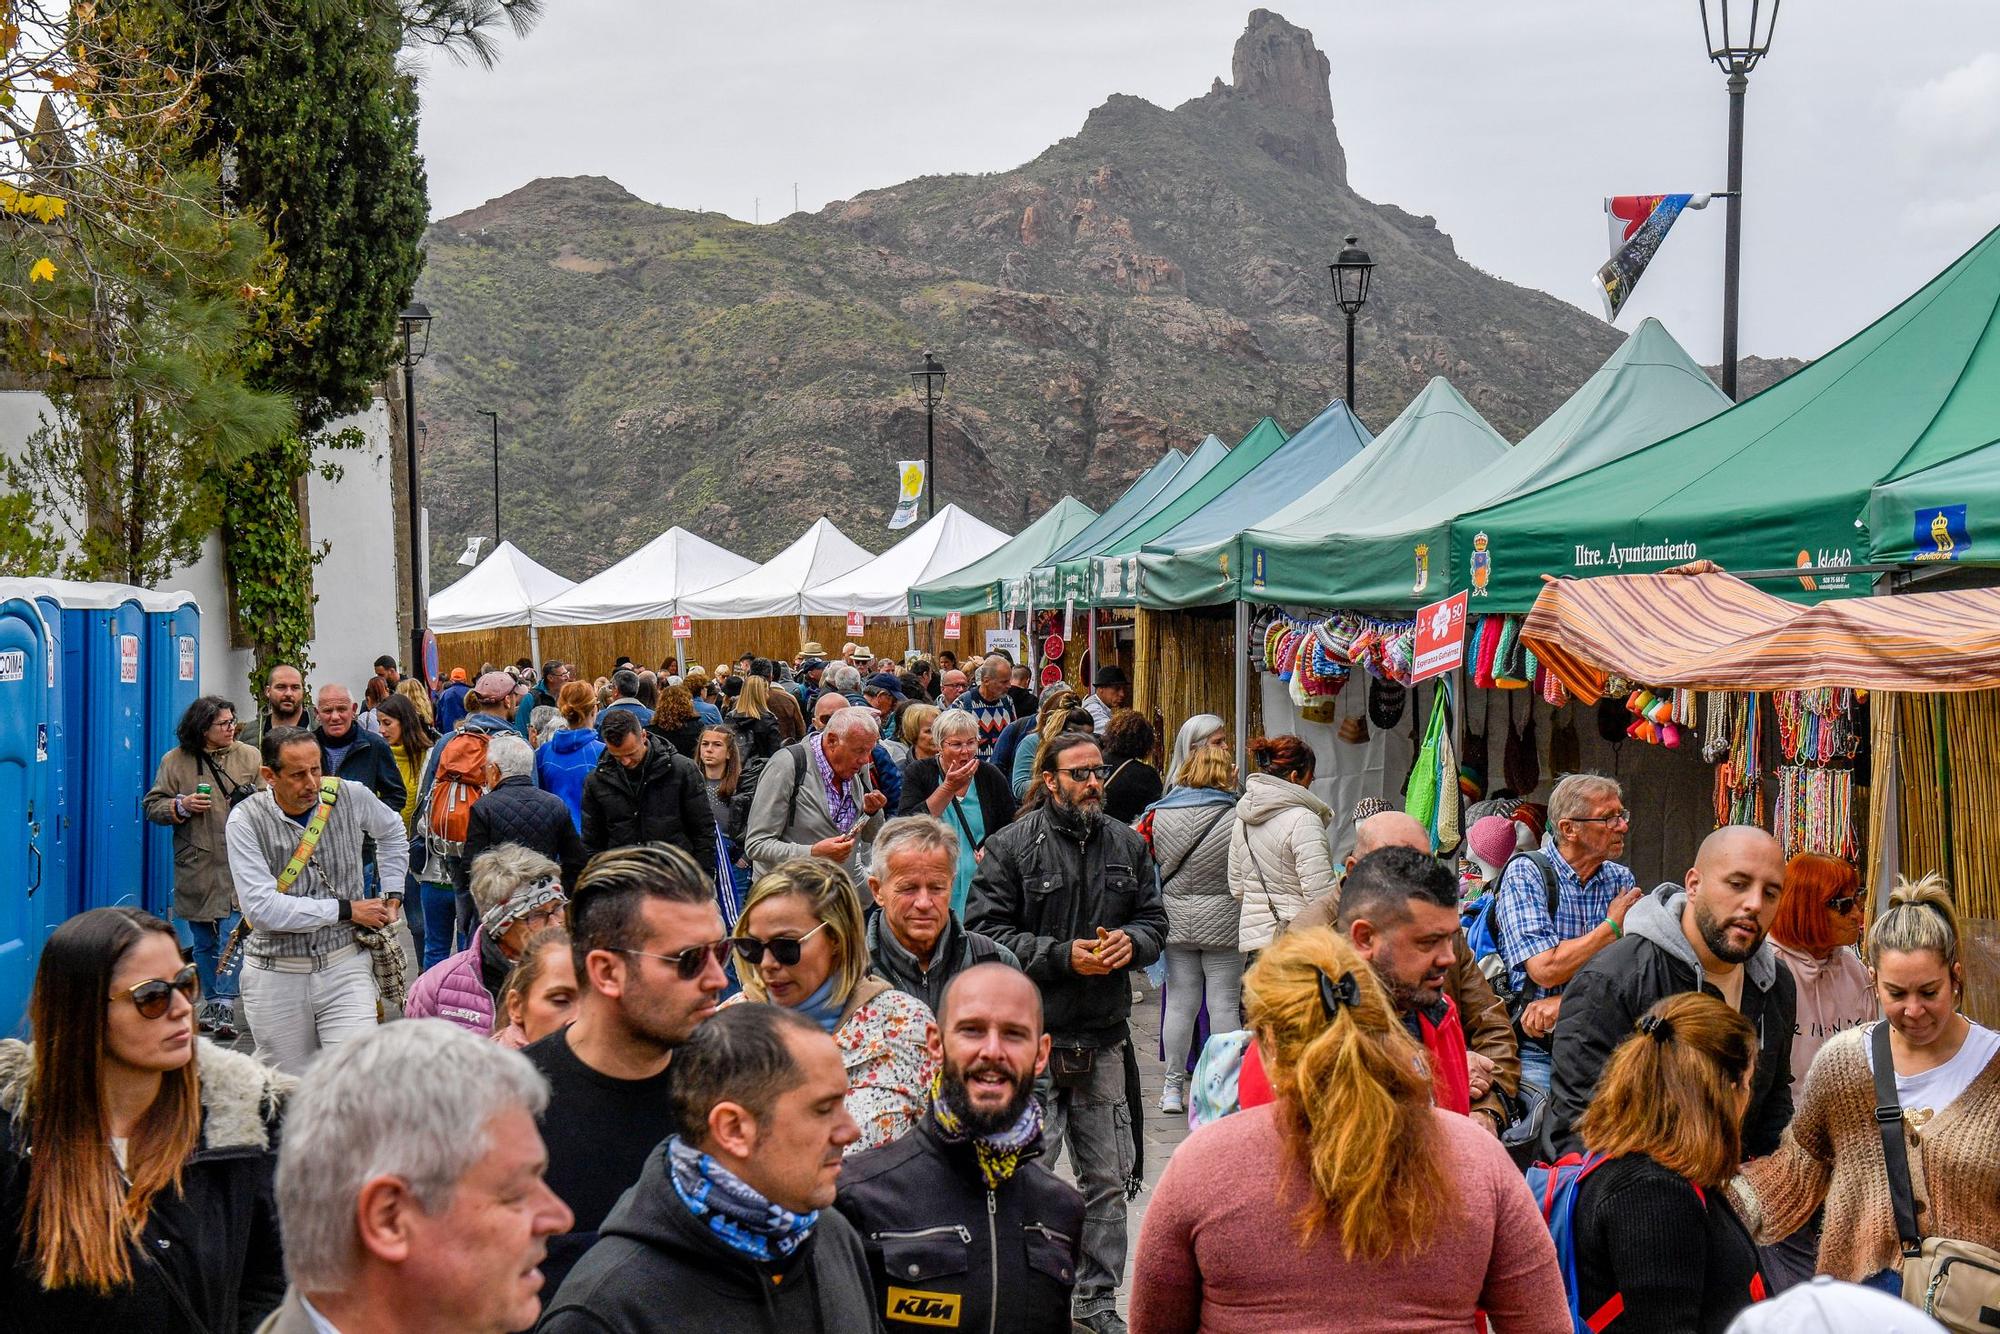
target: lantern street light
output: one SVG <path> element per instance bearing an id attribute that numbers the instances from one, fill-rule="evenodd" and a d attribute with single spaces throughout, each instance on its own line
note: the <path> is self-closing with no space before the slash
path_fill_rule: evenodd
<path id="1" fill-rule="evenodd" d="M 498 423 L 498 413 L 491 410 L 480 410 L 475 414 L 487 416 L 490 420 L 492 428 L 493 513 L 493 545 L 496 552 L 501 542 L 501 488 Z"/>
<path id="2" fill-rule="evenodd" d="M 945 368 L 930 351 L 925 351 L 923 365 L 909 372 L 913 382 L 921 381 L 926 407 L 926 468 L 925 481 L 927 518 L 934 515 L 936 486 L 934 467 L 934 411 L 940 387 L 946 376 Z"/>
<path id="3" fill-rule="evenodd" d="M 415 366 L 427 353 L 431 314 L 423 303 L 414 301 L 398 317 L 402 346 L 400 358 L 403 370 L 405 436 L 408 483 L 410 575 L 412 603 L 411 669 L 420 677 L 426 674 L 427 656 L 425 652 L 426 609 L 424 591 L 419 470 L 413 372 Z"/>
<path id="4" fill-rule="evenodd" d="M 1726 224 L 1722 351 L 1722 391 L 1733 401 L 1737 396 L 1737 331 L 1740 284 L 1740 238 L 1744 109 L 1749 73 L 1769 51 L 1781 0 L 1700 0 L 1705 39 L 1711 59 L 1727 74 L 1729 109 L 1727 182 L 1728 214 Z"/>
<path id="5" fill-rule="evenodd" d="M 1358 247 L 1356 235 L 1345 237 L 1345 247 L 1328 267 L 1337 302 L 1346 317 L 1346 401 L 1350 412 L 1354 410 L 1355 385 L 1355 318 L 1367 301 L 1374 262 L 1367 252 Z"/>

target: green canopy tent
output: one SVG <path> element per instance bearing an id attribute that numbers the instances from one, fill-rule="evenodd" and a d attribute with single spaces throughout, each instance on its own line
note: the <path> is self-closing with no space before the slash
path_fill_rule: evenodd
<path id="1" fill-rule="evenodd" d="M 1994 521 L 2000 514 L 2000 441 L 1947 461 L 1885 481 L 1873 488 L 1868 503 L 1867 524 L 1871 537 L 1870 560 L 1874 563 L 1957 563 L 1969 565 L 2000 565 L 2000 528 Z M 1995 435 L 2000 438 L 2000 421 L 1995 421 Z"/>
<path id="2" fill-rule="evenodd" d="M 1138 604 L 1154 610 L 1198 606 L 1271 596 L 1258 573 L 1269 568 L 1270 540 L 1250 541 L 1244 531 L 1254 523 L 1258 533 L 1281 535 L 1286 553 L 1307 553 L 1330 536 L 1390 513 L 1401 513 L 1435 490 L 1436 478 L 1474 475 L 1506 456 L 1507 443 L 1444 378 L 1435 376 L 1374 442 L 1340 457 L 1339 445 L 1327 450 L 1325 436 L 1366 432 L 1338 402 L 1297 434 L 1282 453 L 1325 454 L 1338 463 L 1315 484 L 1293 468 L 1267 479 L 1257 495 L 1237 496 L 1257 475 L 1206 510 L 1147 545 L 1138 559 Z"/>
<path id="3" fill-rule="evenodd" d="M 1178 467 L 1139 497 L 1140 488 L 1162 470 L 1160 465 L 1140 479 L 1125 495 L 1032 572 L 1032 604 L 1039 607 L 1060 607 L 1073 599 L 1079 606 L 1087 603 L 1086 558 L 1161 506 L 1168 504 L 1228 454 L 1229 448 L 1212 433 Z"/>
<path id="4" fill-rule="evenodd" d="M 1033 523 L 995 551 L 953 572 L 908 590 L 909 613 L 912 618 L 941 616 L 949 612 L 974 613 L 1002 609 L 1007 584 L 1024 576 L 1099 516 L 1096 512 L 1071 496 L 1065 496 Z"/>
<path id="5" fill-rule="evenodd" d="M 1571 397 L 1500 459 L 1472 476 L 1431 475 L 1432 497 L 1368 525 L 1356 514 L 1350 527 L 1320 531 L 1303 543 L 1262 525 L 1242 535 L 1243 551 L 1264 550 L 1263 585 L 1253 596 L 1274 602 L 1333 607 L 1410 610 L 1472 585 L 1467 559 L 1471 547 L 1453 549 L 1453 521 L 1457 516 L 1573 478 L 1716 414 L 1729 401 L 1658 321 L 1648 317 Z"/>
<path id="6" fill-rule="evenodd" d="M 1871 575 L 1843 571 L 1903 538 L 1922 556 L 1910 520 L 1876 512 L 1872 493 L 1971 454 L 1993 443 L 2000 421 L 2000 232 L 1996 229 L 1895 309 L 1797 373 L 1715 418 L 1581 477 L 1459 520 L 1453 538 L 1482 531 L 1489 537 L 1493 610 L 1526 610 L 1544 574 L 1637 573 L 1706 558 L 1791 600 L 1808 602 L 1869 591 Z M 1871 517 L 1890 528 L 1896 531 L 1870 531 Z"/>
<path id="7" fill-rule="evenodd" d="M 1160 504 L 1083 559 L 1083 580 L 1092 606 L 1127 605 L 1133 601 L 1131 582 L 1125 578 L 1129 557 L 1147 541 L 1208 510 L 1287 451 L 1288 436 L 1273 418 L 1264 417 L 1220 460 L 1175 497 Z"/>

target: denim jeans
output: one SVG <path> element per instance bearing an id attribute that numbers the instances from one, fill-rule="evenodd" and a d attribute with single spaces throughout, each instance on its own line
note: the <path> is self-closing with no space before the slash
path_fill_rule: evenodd
<path id="1" fill-rule="evenodd" d="M 193 960 L 197 968 L 202 996 L 206 999 L 234 999 L 238 994 L 238 973 L 241 967 L 240 956 L 227 972 L 218 976 L 217 969 L 220 953 L 241 918 L 240 913 L 233 912 L 222 921 L 202 921 L 183 919 L 192 939 Z"/>
<path id="2" fill-rule="evenodd" d="M 421 884 L 421 914 L 424 926 L 423 967 L 424 972 L 441 962 L 453 952 L 456 896 L 450 885 L 425 882 Z"/>
<path id="3" fill-rule="evenodd" d="M 1550 1049 L 1533 1042 L 1521 1041 L 1518 1050 L 1521 1068 L 1521 1084 L 1532 1086 L 1545 1096 L 1549 1090 L 1552 1079 L 1552 1053 Z"/>
<path id="4" fill-rule="evenodd" d="M 1082 1085 L 1065 1089 L 1048 1088 L 1043 1095 L 1046 1113 L 1044 1144 L 1066 1147 L 1086 1203 L 1072 1313 L 1080 1320 L 1115 1307 L 1116 1293 L 1123 1276 L 1128 1245 L 1125 1182 L 1134 1165 L 1133 1126 L 1125 1089 L 1124 1042 L 1097 1049 L 1093 1070 Z"/>

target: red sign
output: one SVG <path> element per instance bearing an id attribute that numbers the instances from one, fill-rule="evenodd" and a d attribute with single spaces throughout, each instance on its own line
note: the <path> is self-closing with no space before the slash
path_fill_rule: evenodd
<path id="1" fill-rule="evenodd" d="M 1461 592 L 1445 600 L 1427 605 L 1417 613 L 1412 676 L 1412 684 L 1455 670 L 1462 665 L 1466 629 L 1468 592 Z"/>
<path id="2" fill-rule="evenodd" d="M 860 611 L 851 611 L 847 613 L 845 634 L 850 638 L 857 638 L 865 634 L 865 617 Z"/>
<path id="3" fill-rule="evenodd" d="M 961 613 L 953 611 L 946 614 L 944 620 L 943 638 L 947 640 L 959 640 L 962 636 L 962 620 Z"/>
<path id="4" fill-rule="evenodd" d="M 691 639 L 692 635 L 691 615 L 680 614 L 673 616 L 672 637 L 677 640 L 684 640 Z"/>

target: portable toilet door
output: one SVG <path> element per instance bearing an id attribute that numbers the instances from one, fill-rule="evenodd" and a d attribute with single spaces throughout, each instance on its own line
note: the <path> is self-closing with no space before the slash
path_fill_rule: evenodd
<path id="1" fill-rule="evenodd" d="M 95 630 L 90 609 L 51 597 L 58 609 L 57 634 L 60 647 L 57 694 L 61 725 L 58 731 L 62 790 L 58 833 L 61 855 L 66 916 L 81 912 L 86 906 L 85 879 L 88 825 L 83 813 L 87 810 L 88 735 L 86 702 L 89 697 L 89 648 Z"/>
<path id="2" fill-rule="evenodd" d="M 39 855 L 40 878 L 35 895 L 42 920 L 44 937 L 79 909 L 80 897 L 73 862 L 78 860 L 75 850 L 79 833 L 73 825 L 79 795 L 74 788 L 79 761 L 74 752 L 75 737 L 80 733 L 80 719 L 73 725 L 65 709 L 69 697 L 82 698 L 65 659 L 64 610 L 51 595 L 38 594 L 35 599 L 45 637 L 45 672 L 48 719 L 34 834 Z"/>
<path id="3" fill-rule="evenodd" d="M 185 594 L 174 594 L 146 602 L 146 755 L 155 769 L 149 769 L 147 787 L 160 759 L 177 745 L 179 721 L 199 695 L 199 610 Z M 173 831 L 171 827 L 145 822 L 144 907 L 162 919 L 170 918 L 174 879 Z"/>
<path id="4" fill-rule="evenodd" d="M 53 883 L 37 842 L 49 814 L 45 784 L 49 725 L 47 641 L 41 614 L 31 600 L 9 596 L 0 603 L 0 1033 L 21 1031 L 43 940 L 53 925 L 43 922 L 49 904 L 54 904 L 58 923 L 64 910 L 59 882 Z"/>
<path id="5" fill-rule="evenodd" d="M 77 821 L 83 832 L 83 907 L 143 906 L 145 826 L 141 806 L 158 758 L 147 753 L 146 710 L 147 629 L 144 612 L 136 597 L 106 609 L 92 609 L 87 616 L 90 627 L 86 651 L 83 749 L 85 757 L 84 800 Z"/>

